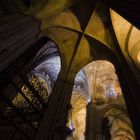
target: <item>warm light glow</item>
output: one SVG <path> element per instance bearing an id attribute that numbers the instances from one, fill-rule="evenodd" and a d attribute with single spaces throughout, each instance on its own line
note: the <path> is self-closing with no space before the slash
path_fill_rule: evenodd
<path id="1" fill-rule="evenodd" d="M 140 50 L 137 55 L 137 59 L 140 64 Z"/>

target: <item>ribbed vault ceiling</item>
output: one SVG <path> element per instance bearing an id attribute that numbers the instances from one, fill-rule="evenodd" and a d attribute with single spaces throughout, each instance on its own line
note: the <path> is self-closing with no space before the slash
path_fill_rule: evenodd
<path id="1" fill-rule="evenodd" d="M 64 71 L 67 71 L 68 69 L 73 73 L 75 73 L 81 69 L 85 65 L 93 60 L 101 59 L 105 59 L 109 60 L 112 55 L 116 53 L 113 35 L 111 28 L 112 20 L 114 26 L 115 32 L 117 28 L 121 29 L 115 33 L 119 35 L 118 39 L 119 42 L 123 41 L 124 35 L 120 35 L 120 33 L 124 33 L 129 29 L 130 22 L 128 26 L 123 26 L 123 30 L 120 28 L 123 18 L 117 22 L 116 21 L 119 17 L 116 13 L 111 11 L 111 19 L 110 16 L 110 12 L 106 5 L 102 2 L 98 1 L 94 1 L 88 0 L 89 1 L 81 0 L 74 0 L 76 1 L 68 0 L 69 1 L 61 0 L 48 0 L 46 3 L 46 0 L 42 0 L 39 4 L 37 0 L 33 0 L 29 9 L 27 13 L 34 15 L 37 19 L 41 20 L 41 28 L 42 32 L 41 32 L 40 36 L 48 36 L 57 42 L 62 60 L 62 66 L 65 65 Z M 136 65 L 139 65 L 139 53 L 137 53 L 139 50 L 139 45 L 135 43 L 139 41 L 137 38 L 134 43 L 133 38 L 128 45 L 131 50 L 134 50 L 133 47 L 137 46 L 135 50 L 131 56 L 134 61 Z M 139 31 L 135 32 L 133 29 L 133 34 L 131 34 L 132 39 L 135 34 L 139 34 Z M 122 49 L 125 46 L 121 44 L 119 44 Z M 74 68 L 78 65 L 78 68 Z"/>

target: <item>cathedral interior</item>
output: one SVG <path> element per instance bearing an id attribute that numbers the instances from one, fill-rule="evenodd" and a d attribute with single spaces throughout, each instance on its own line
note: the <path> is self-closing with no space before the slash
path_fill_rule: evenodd
<path id="1" fill-rule="evenodd" d="M 140 0 L 0 0 L 0 136 L 0 140 L 140 140 L 140 61 Z"/>

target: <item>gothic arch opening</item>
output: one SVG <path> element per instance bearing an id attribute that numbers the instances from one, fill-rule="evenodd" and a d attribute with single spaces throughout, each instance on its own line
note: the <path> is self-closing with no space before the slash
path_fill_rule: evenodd
<path id="1" fill-rule="evenodd" d="M 42 94 L 39 96 L 44 96 L 41 98 L 45 98 L 43 100 L 47 101 L 47 99 L 50 95 L 53 89 L 55 83 L 58 77 L 61 67 L 61 65 L 60 54 L 56 44 L 55 43 L 55 42 L 49 39 L 47 39 L 45 44 L 39 49 L 33 58 L 30 63 L 31 63 L 32 69 L 28 72 L 27 76 L 29 80 L 29 81 L 33 87 L 37 90 L 39 94 Z M 25 91 L 26 94 L 29 95 L 29 90 L 26 86 L 26 85 L 22 87 L 23 92 Z M 16 101 L 18 100 L 16 99 L 15 99 Z"/>
<path id="2" fill-rule="evenodd" d="M 103 60 L 97 60 L 99 61 L 94 61 L 86 66 L 85 68 L 87 69 L 88 73 L 87 77 L 89 77 L 91 78 L 89 82 L 91 91 L 91 100 L 94 111 L 94 119 L 93 121 L 95 129 L 94 135 L 95 135 L 94 139 L 100 139 L 111 140 L 112 138 L 111 129 L 107 129 L 109 128 L 106 126 L 106 130 L 105 135 L 106 133 L 106 139 L 101 134 L 103 130 L 102 127 L 102 121 L 103 111 L 104 113 L 107 109 L 108 108 L 116 106 L 120 106 L 120 108 L 123 108 L 127 113 L 127 110 L 125 102 L 123 95 L 118 78 L 116 72 L 115 68 L 111 62 Z M 128 114 L 127 117 L 130 123 L 132 131 L 133 131 L 131 123 L 129 119 Z M 106 122 L 108 121 L 105 116 L 104 121 Z M 125 121 L 125 116 L 123 116 L 122 117 Z M 115 123 L 113 127 L 117 127 Z M 119 138 L 117 137 L 118 140 L 120 140 L 122 137 Z"/>
<path id="3" fill-rule="evenodd" d="M 115 68 L 111 62 L 104 60 L 98 60 L 90 63 L 83 68 L 76 76 L 74 85 L 71 99 L 71 103 L 72 109 L 70 110 L 69 117 L 69 122 L 67 126 L 73 131 L 73 136 L 72 134 L 73 139 L 78 140 L 84 140 L 86 137 L 86 126 L 92 126 L 93 129 L 94 127 L 94 139 L 113 140 L 121 140 L 123 136 L 116 136 L 115 138 L 111 128 L 107 128 L 107 126 L 102 125 L 103 121 L 105 123 L 111 121 L 107 119 L 106 115 L 104 115 L 106 111 L 113 110 L 114 106 L 120 106 L 121 109 L 122 107 L 124 111 L 121 116 L 125 121 L 126 115 L 128 120 L 131 127 L 131 131 L 133 135 L 134 136 L 130 139 L 133 140 L 135 139 L 135 137 L 131 123 L 127 114 L 127 110 L 125 102 L 123 96 L 122 92 L 116 72 Z M 86 124 L 88 117 L 87 110 L 87 106 L 89 102 L 92 106 L 92 110 L 89 111 L 94 112 L 93 119 L 94 120 L 90 122 L 90 125 Z M 117 123 L 113 123 L 113 127 L 117 127 Z M 103 126 L 104 128 L 106 127 L 106 131 L 105 133 L 103 130 Z M 120 129 L 124 129 L 122 128 L 117 128 Z M 106 133 L 106 135 L 103 134 Z M 118 108 L 119 111 L 119 107 Z"/>
<path id="4" fill-rule="evenodd" d="M 21 136 L 26 139 L 34 139 L 35 134 L 36 130 L 39 126 L 40 122 L 48 101 L 49 97 L 52 92 L 54 86 L 59 74 L 61 67 L 61 60 L 59 51 L 57 46 L 55 42 L 52 40 L 48 38 L 45 37 L 39 40 L 43 40 L 42 46 L 38 46 L 37 42 L 31 49 L 32 53 L 31 51 L 32 56 L 24 56 L 28 58 L 22 63 L 24 63 L 24 67 L 17 72 L 13 74 L 11 70 L 11 75 L 7 72 L 8 83 L 7 87 L 2 90 L 1 95 L 4 101 L 0 101 L 1 106 L 0 111 L 1 115 L 5 118 L 4 119 L 8 118 L 11 122 L 14 122 L 15 126 L 14 126 L 5 121 L 4 122 L 8 127 L 10 132 L 8 132 L 12 135 L 14 129 L 16 128 L 16 133 L 13 134 L 13 139 L 17 140 Z M 16 66 L 14 70 L 18 69 L 18 65 L 19 64 L 15 63 Z M 28 132 L 28 131 L 31 132 L 26 135 L 24 134 Z M 26 55 L 26 52 L 25 54 L 22 55 Z"/>

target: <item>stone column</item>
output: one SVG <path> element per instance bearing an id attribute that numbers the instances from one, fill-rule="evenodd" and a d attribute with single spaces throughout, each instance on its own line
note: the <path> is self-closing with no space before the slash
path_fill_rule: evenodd
<path id="1" fill-rule="evenodd" d="M 65 127 L 68 120 L 68 112 L 70 108 L 70 104 L 71 96 L 73 88 L 74 80 L 72 79 L 68 79 L 66 75 L 65 77 L 63 73 L 63 79 L 59 77 L 57 81 L 56 82 L 55 86 L 53 90 L 53 92 L 50 97 L 46 111 L 42 121 L 39 129 L 39 133 L 37 135 L 36 140 L 65 140 L 66 138 L 66 134 L 67 134 L 71 131 Z M 62 74 L 61 72 L 60 75 Z"/>
<path id="2" fill-rule="evenodd" d="M 94 128 L 95 124 L 94 126 L 94 119 L 95 121 L 94 116 L 94 104 L 91 102 L 89 102 L 87 106 L 87 110 L 86 123 L 86 131 L 85 136 L 86 134 L 86 140 L 93 140 L 95 137 L 95 133 Z"/>
<path id="3" fill-rule="evenodd" d="M 9 64 L 24 52 L 30 47 L 32 46 L 32 45 L 36 40 L 39 32 L 39 28 L 40 22 L 35 19 L 29 16 L 24 15 L 20 14 L 13 14 L 15 15 L 8 16 L 4 16 L 0 17 L 0 55 L 0 71 L 4 70 Z"/>
<path id="4" fill-rule="evenodd" d="M 122 90 L 126 103 L 129 115 L 130 115 L 130 119 L 132 123 L 134 130 L 137 139 L 140 139 L 139 131 L 140 129 L 140 120 L 139 122 L 140 114 L 140 93 L 139 95 L 140 90 L 140 86 L 134 76 L 122 53 L 120 52 L 118 52 L 119 57 L 119 61 L 117 61 L 115 65 L 116 69 L 116 73 L 117 73 Z"/>

